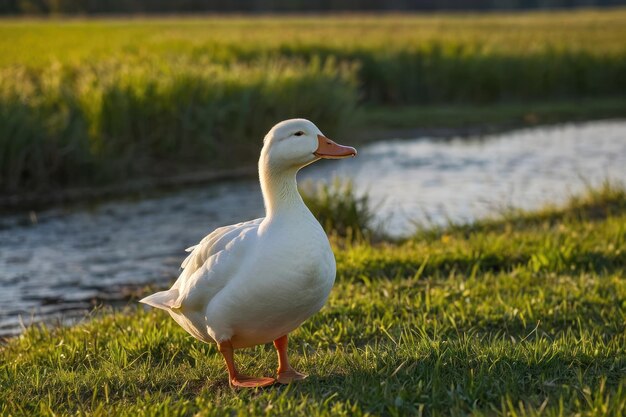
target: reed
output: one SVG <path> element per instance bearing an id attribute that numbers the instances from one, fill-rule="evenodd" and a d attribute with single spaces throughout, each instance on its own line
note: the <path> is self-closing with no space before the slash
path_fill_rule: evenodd
<path id="1" fill-rule="evenodd" d="M 304 182 L 300 187 L 301 194 L 306 204 L 329 235 L 347 239 L 351 241 L 376 237 L 382 233 L 375 224 L 374 208 L 368 194 L 358 194 L 351 180 L 342 180 L 337 176 L 330 182 Z"/>
<path id="2" fill-rule="evenodd" d="M 174 61 L 157 60 L 148 62 L 127 58 L 76 66 L 61 64 L 42 69 L 6 68 L 0 70 L 0 188 L 7 190 L 110 181 L 134 175 L 155 175 L 164 171 L 219 168 L 232 163 L 238 164 L 257 158 L 263 134 L 278 120 L 306 114 L 332 132 L 349 119 L 355 103 L 354 80 L 349 66 L 315 60 L 309 62 L 272 60 L 260 65 L 237 64 L 221 66 L 206 62 L 181 59 Z"/>
<path id="3" fill-rule="evenodd" d="M 339 17 L 231 17 L 74 20 L 0 20 L 0 162 L 0 188 L 2 192 L 113 181 L 124 177 L 247 163 L 257 156 L 259 137 L 278 120 L 294 116 L 311 118 L 328 132 L 350 122 L 355 109 L 363 116 L 363 109 L 410 105 L 419 108 L 434 106 L 509 106 L 527 102 L 576 103 L 583 100 L 611 98 L 620 102 L 626 94 L 626 8 L 603 11 L 478 15 L 343 16 Z M 410 112 L 400 112 L 412 123 L 420 124 Z"/>

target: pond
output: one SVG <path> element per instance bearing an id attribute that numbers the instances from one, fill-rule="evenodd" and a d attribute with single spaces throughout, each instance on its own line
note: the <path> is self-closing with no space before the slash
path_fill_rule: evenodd
<path id="1" fill-rule="evenodd" d="M 186 247 L 193 245 L 216 227 L 262 216 L 263 208 L 258 183 L 249 180 L 209 185 L 145 199 L 110 202 L 86 209 L 55 209 L 28 216 L 5 216 L 0 222 L 0 335 L 18 334 L 22 326 L 38 321 L 70 321 L 90 310 L 95 303 L 123 304 L 133 289 L 149 284 L 164 288 L 176 277 Z M 589 185 L 597 185 L 606 179 L 626 180 L 626 121 L 607 121 L 528 129 L 476 138 L 387 140 L 360 147 L 358 158 L 320 163 L 301 171 L 300 180 L 328 180 L 336 175 L 353 179 L 359 192 L 367 192 L 375 203 L 377 216 L 387 232 L 396 235 L 408 235 L 417 224 L 444 224 L 449 221 L 466 222 L 492 214 L 508 207 L 535 208 L 549 202 L 560 202 Z M 350 144 L 349 139 L 337 138 L 340 143 Z"/>

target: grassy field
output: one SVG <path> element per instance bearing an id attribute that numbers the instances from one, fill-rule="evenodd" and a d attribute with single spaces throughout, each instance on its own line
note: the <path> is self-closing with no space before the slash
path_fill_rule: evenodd
<path id="1" fill-rule="evenodd" d="M 55 19 L 45 20 L 23 19 L 0 19 L 0 45 L 4 52 L 0 58 L 0 66 L 20 64 L 32 67 L 41 67 L 51 62 L 74 63 L 106 59 L 119 54 L 175 56 L 180 54 L 200 56 L 205 55 L 224 62 L 254 57 L 258 54 L 277 53 L 312 49 L 314 53 L 325 47 L 341 55 L 341 51 L 368 51 L 382 53 L 418 49 L 440 44 L 452 54 L 457 46 L 469 53 L 479 51 L 504 55 L 529 55 L 551 51 L 583 52 L 595 56 L 622 56 L 626 48 L 624 44 L 626 9 L 614 9 L 547 12 L 470 14 L 344 15 L 339 16 L 289 15 L 250 17 L 213 16 L 195 17 L 91 19 Z"/>
<path id="2" fill-rule="evenodd" d="M 131 177 L 159 175 L 247 164 L 255 159 L 263 135 L 276 121 L 297 115 L 313 119 L 328 135 L 366 130 L 371 127 L 479 125 L 489 123 L 521 124 L 626 115 L 626 8 L 600 11 L 473 15 L 408 15 L 323 17 L 291 15 L 277 17 L 123 18 L 97 20 L 0 20 L 0 166 L 0 192 L 7 193 L 106 183 Z"/>
<path id="3" fill-rule="evenodd" d="M 565 208 L 549 208 L 533 213 L 509 213 L 501 219 L 420 232 L 403 242 L 334 241 L 338 267 L 337 282 L 327 306 L 292 335 L 292 357 L 297 368 L 311 375 L 305 382 L 287 387 L 278 386 L 256 391 L 234 391 L 229 388 L 221 358 L 215 347 L 195 341 L 162 312 L 130 306 L 122 312 L 101 311 L 75 327 L 51 329 L 32 328 L 0 348 L 0 414 L 14 416 L 51 415 L 142 416 L 217 415 L 398 416 L 402 415 L 623 416 L 626 410 L 626 194 L 624 190 L 609 186 L 572 201 Z M 274 350 L 268 346 L 237 352 L 243 369 L 255 375 L 272 375 L 276 366 Z"/>

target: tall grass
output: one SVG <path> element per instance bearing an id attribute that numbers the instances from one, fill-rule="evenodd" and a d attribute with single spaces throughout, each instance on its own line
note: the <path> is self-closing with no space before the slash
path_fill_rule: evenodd
<path id="1" fill-rule="evenodd" d="M 355 102 L 354 80 L 349 66 L 315 60 L 308 62 L 269 61 L 259 65 L 236 64 L 220 66 L 207 62 L 182 59 L 174 61 L 145 61 L 129 58 L 76 66 L 59 64 L 45 69 L 9 68 L 0 69 L 0 188 L 15 190 L 31 187 L 97 182 L 133 175 L 201 166 L 213 168 L 256 158 L 264 134 L 276 121 L 305 114 L 312 119 L 322 121 L 326 130 L 333 131 L 349 118 Z"/>
<path id="2" fill-rule="evenodd" d="M 375 224 L 375 216 L 370 198 L 367 193 L 358 195 L 351 180 L 343 181 L 337 176 L 330 183 L 324 182 L 315 183 L 311 181 L 303 183 L 299 188 L 306 204 L 329 235 L 351 240 L 369 239 L 382 232 Z"/>
<path id="3" fill-rule="evenodd" d="M 574 99 L 588 97 L 623 95 L 626 91 L 626 51 L 615 55 L 607 55 L 578 50 L 566 44 L 561 48 L 548 45 L 536 51 L 514 50 L 491 50 L 488 46 L 464 41 L 433 41 L 396 48 L 357 49 L 311 45 L 304 47 L 297 45 L 285 45 L 273 54 L 297 58 L 310 59 L 317 57 L 358 63 L 361 101 L 371 104 L 400 105 L 415 104 L 448 104 L 471 103 L 482 104 L 507 101 Z"/>
<path id="4" fill-rule="evenodd" d="M 208 59 L 215 63 L 256 62 L 268 58 L 305 59 L 330 58 L 357 63 L 361 99 L 376 103 L 415 104 L 462 102 L 479 103 L 503 100 L 552 99 L 624 94 L 626 90 L 626 44 L 626 8 L 602 11 L 481 15 L 389 16 L 378 18 L 365 16 L 323 17 L 292 16 L 288 17 L 179 19 L 111 20 L 56 22 L 0 22 L 0 46 L 5 52 L 0 59 L 0 65 L 45 66 L 54 61 L 85 63 L 123 54 L 143 58 L 153 56 L 169 57 L 182 55 L 194 59 Z"/>
<path id="5" fill-rule="evenodd" d="M 128 176 L 246 162 L 256 156 L 260 136 L 279 119 L 295 116 L 311 118 L 328 132 L 349 121 L 356 106 L 511 103 L 529 100 L 571 101 L 592 97 L 625 97 L 626 89 L 626 8 L 605 11 L 481 15 L 388 16 L 380 18 L 364 16 L 325 17 L 297 16 L 247 18 L 208 17 L 201 19 L 181 18 L 50 21 L 0 20 L 0 161 L 0 191 L 107 181 Z"/>

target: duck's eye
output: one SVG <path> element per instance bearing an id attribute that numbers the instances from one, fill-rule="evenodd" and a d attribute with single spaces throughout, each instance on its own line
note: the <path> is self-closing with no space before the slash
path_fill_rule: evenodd
<path id="1" fill-rule="evenodd" d="M 300 136 L 304 135 L 304 132 L 303 131 L 299 131 L 294 134 L 296 136 Z"/>

